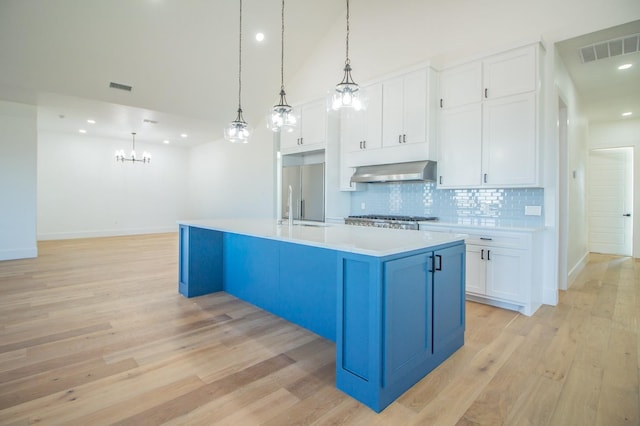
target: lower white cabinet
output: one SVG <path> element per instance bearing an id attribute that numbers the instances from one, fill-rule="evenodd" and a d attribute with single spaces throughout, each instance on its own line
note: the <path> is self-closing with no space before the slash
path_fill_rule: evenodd
<path id="1" fill-rule="evenodd" d="M 525 315 L 532 315 L 542 303 L 542 285 L 540 272 L 542 268 L 539 264 L 542 232 L 538 230 L 509 231 L 486 228 L 454 226 L 443 224 L 421 226 L 420 230 L 461 233 L 468 235 L 465 239 L 466 247 L 465 288 L 468 301 L 469 300 L 518 311 Z"/>

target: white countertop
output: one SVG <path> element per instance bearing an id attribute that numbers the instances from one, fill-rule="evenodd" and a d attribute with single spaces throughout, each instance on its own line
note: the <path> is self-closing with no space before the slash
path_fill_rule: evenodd
<path id="1" fill-rule="evenodd" d="M 461 228 L 464 233 L 466 228 L 481 228 L 505 231 L 534 232 L 546 229 L 543 224 L 537 224 L 532 221 L 513 219 L 485 218 L 464 217 L 457 218 L 441 218 L 436 221 L 428 221 L 420 222 L 420 225 L 441 227 L 454 229 Z"/>
<path id="2" fill-rule="evenodd" d="M 207 219 L 178 221 L 179 224 L 201 228 L 306 245 L 379 257 L 397 254 L 463 240 L 466 235 L 443 232 L 415 231 L 363 227 L 359 226 L 296 221 L 294 225 L 290 227 L 287 223 L 279 224 L 275 220 L 267 219 Z"/>

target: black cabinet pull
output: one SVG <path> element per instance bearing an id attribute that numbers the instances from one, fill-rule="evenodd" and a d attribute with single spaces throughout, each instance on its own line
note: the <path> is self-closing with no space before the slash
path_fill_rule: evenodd
<path id="1" fill-rule="evenodd" d="M 441 97 L 440 102 L 440 108 L 443 108 L 443 100 Z"/>
<path id="2" fill-rule="evenodd" d="M 627 213 L 622 215 L 625 217 L 631 217 L 631 214 L 629 213 Z"/>
<path id="3" fill-rule="evenodd" d="M 488 261 L 492 260 L 490 258 L 490 250 L 487 250 L 487 259 Z"/>
<path id="4" fill-rule="evenodd" d="M 366 140 L 364 140 L 363 143 L 363 148 L 366 149 Z"/>
<path id="5" fill-rule="evenodd" d="M 487 173 L 485 173 L 483 179 L 484 183 L 487 183 Z"/>
<path id="6" fill-rule="evenodd" d="M 488 237 L 480 237 L 480 240 L 488 241 L 492 241 L 492 238 Z"/>
<path id="7" fill-rule="evenodd" d="M 429 255 L 430 263 L 430 268 L 428 272 L 434 272 L 435 268 L 435 258 L 432 254 L 430 257 Z"/>
<path id="8" fill-rule="evenodd" d="M 488 98 L 488 90 L 486 87 L 484 90 L 484 97 L 487 98 Z"/>
<path id="9" fill-rule="evenodd" d="M 403 134 L 403 143 L 406 143 L 406 134 Z"/>
<path id="10" fill-rule="evenodd" d="M 481 260 L 484 260 L 484 249 L 481 249 Z"/>
<path id="11" fill-rule="evenodd" d="M 439 184 L 442 184 L 442 176 L 439 176 Z"/>
<path id="12" fill-rule="evenodd" d="M 399 135 L 398 138 L 398 143 L 402 143 L 402 139 L 401 141 L 402 135 Z"/>

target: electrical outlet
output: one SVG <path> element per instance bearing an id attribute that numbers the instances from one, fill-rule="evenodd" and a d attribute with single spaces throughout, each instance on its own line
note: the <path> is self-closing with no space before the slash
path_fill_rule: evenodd
<path id="1" fill-rule="evenodd" d="M 365 210 L 366 207 L 365 202 L 361 202 L 361 209 L 364 210 Z"/>
<path id="2" fill-rule="evenodd" d="M 542 210 L 541 206 L 525 206 L 525 215 L 532 216 L 541 216 L 541 212 Z"/>

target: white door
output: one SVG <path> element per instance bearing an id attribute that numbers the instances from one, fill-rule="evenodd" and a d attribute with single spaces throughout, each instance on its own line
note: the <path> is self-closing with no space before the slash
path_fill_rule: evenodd
<path id="1" fill-rule="evenodd" d="M 633 171 L 632 173 L 633 148 L 616 148 L 612 149 L 597 149 L 589 152 L 588 207 L 589 249 L 593 252 L 632 256 L 632 238 L 633 234 L 632 223 Z"/>

